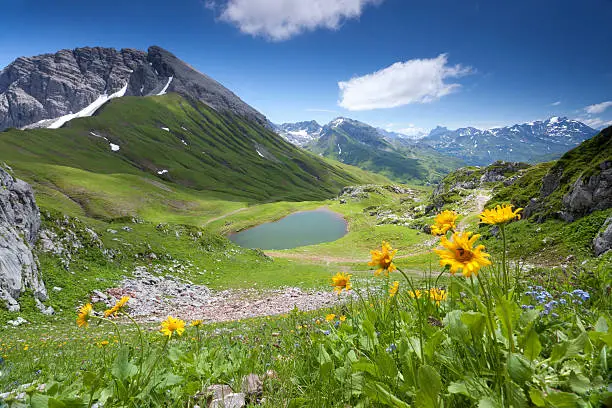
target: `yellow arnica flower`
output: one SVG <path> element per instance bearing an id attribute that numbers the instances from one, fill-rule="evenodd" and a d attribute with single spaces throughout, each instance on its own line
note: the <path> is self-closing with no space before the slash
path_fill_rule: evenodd
<path id="1" fill-rule="evenodd" d="M 446 290 L 437 288 L 431 288 L 429 292 L 430 298 L 433 301 L 438 305 L 440 305 L 440 302 L 446 300 L 447 298 L 447 294 Z"/>
<path id="2" fill-rule="evenodd" d="M 330 322 L 334 320 L 336 316 L 335 314 L 327 314 L 325 320 L 328 322 Z"/>
<path id="3" fill-rule="evenodd" d="M 166 336 L 170 337 L 176 332 L 177 335 L 181 336 L 185 330 L 185 321 L 175 318 L 169 315 L 166 320 L 162 321 L 160 331 Z"/>
<path id="4" fill-rule="evenodd" d="M 457 213 L 453 211 L 445 210 L 436 216 L 434 220 L 435 224 L 431 225 L 431 233 L 436 236 L 445 235 L 449 230 L 454 231 L 456 227 L 455 223 L 458 217 Z"/>
<path id="5" fill-rule="evenodd" d="M 394 281 L 389 289 L 389 296 L 392 297 L 396 296 L 398 292 L 399 288 L 399 281 Z"/>
<path id="6" fill-rule="evenodd" d="M 203 325 L 203 321 L 201 320 L 195 320 L 190 323 L 191 328 L 192 327 L 199 327 Z"/>
<path id="7" fill-rule="evenodd" d="M 105 340 L 103 341 L 102 341 L 98 343 L 98 347 L 101 348 L 106 346 L 109 345 L 109 341 Z"/>
<path id="8" fill-rule="evenodd" d="M 349 291 L 351 287 L 350 279 L 352 275 L 346 274 L 342 272 L 338 272 L 335 276 L 332 277 L 332 286 L 334 287 L 334 291 L 340 294 L 344 290 Z"/>
<path id="9" fill-rule="evenodd" d="M 105 317 L 113 316 L 117 316 L 126 306 L 126 305 L 130 298 L 127 296 L 123 296 L 112 308 L 105 311 L 104 314 Z"/>
<path id="10" fill-rule="evenodd" d="M 379 268 L 374 272 L 377 277 L 380 273 L 384 271 L 387 276 L 389 272 L 392 272 L 396 270 L 396 266 L 392 262 L 393 258 L 397 252 L 397 248 L 395 251 L 387 241 L 383 241 L 381 250 L 372 250 L 371 252 L 372 260 L 367 264 L 370 266 L 376 266 Z"/>
<path id="11" fill-rule="evenodd" d="M 415 298 L 420 299 L 422 297 L 422 293 L 420 289 L 419 291 L 418 289 L 414 291 L 410 290 L 408 293 L 411 298 Z"/>
<path id="12" fill-rule="evenodd" d="M 80 308 L 79 307 L 78 315 L 76 319 L 77 326 L 80 327 L 87 327 L 89 324 L 89 320 L 93 312 L 93 308 L 91 303 L 88 303 Z"/>
<path id="13" fill-rule="evenodd" d="M 346 316 L 343 315 L 339 317 L 339 319 L 342 323 L 343 322 L 346 320 Z"/>
<path id="14" fill-rule="evenodd" d="M 473 274 L 477 276 L 479 270 L 482 266 L 491 265 L 491 262 L 487 259 L 490 255 L 484 252 L 484 245 L 473 246 L 481 235 L 470 232 L 464 232 L 460 233 L 454 233 L 452 237 L 452 241 L 447 239 L 446 237 L 442 237 L 440 242 L 444 249 L 433 249 L 440 257 L 440 265 L 444 267 L 449 266 L 450 272 L 454 275 L 457 271 L 462 270 L 462 274 L 466 277 L 470 277 Z"/>
<path id="15" fill-rule="evenodd" d="M 515 219 L 520 220 L 522 216 L 518 213 L 524 209 L 520 208 L 513 211 L 513 205 L 504 205 L 502 206 L 498 205 L 492 209 L 485 209 L 480 215 L 480 223 L 495 225 L 501 224 L 505 224 Z"/>

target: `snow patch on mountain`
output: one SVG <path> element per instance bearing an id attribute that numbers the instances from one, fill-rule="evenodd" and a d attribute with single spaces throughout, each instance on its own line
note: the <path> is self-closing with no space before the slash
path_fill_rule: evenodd
<path id="1" fill-rule="evenodd" d="M 104 94 L 99 96 L 96 100 L 86 107 L 77 113 L 73 113 L 65 115 L 55 119 L 54 122 L 49 125 L 48 128 L 53 129 L 59 128 L 72 119 L 91 116 L 101 107 L 107 102 L 112 99 L 124 96 L 127 90 L 128 85 L 126 82 L 126 85 L 116 92 L 110 95 Z"/>

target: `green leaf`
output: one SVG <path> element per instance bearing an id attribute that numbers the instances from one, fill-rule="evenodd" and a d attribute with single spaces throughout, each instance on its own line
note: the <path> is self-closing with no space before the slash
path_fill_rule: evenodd
<path id="1" fill-rule="evenodd" d="M 530 398 L 532 403 L 537 407 L 546 407 L 546 403 L 544 398 L 544 394 L 539 390 L 534 388 L 530 388 L 529 391 L 529 396 Z"/>
<path id="2" fill-rule="evenodd" d="M 530 363 L 526 358 L 518 354 L 514 353 L 509 356 L 507 363 L 508 373 L 511 379 L 516 383 L 521 386 L 522 386 L 531 379 L 533 373 L 531 368 Z"/>
<path id="3" fill-rule="evenodd" d="M 373 400 L 391 407 L 402 408 L 410 408 L 410 405 L 400 399 L 391 393 L 387 386 L 383 384 L 376 382 L 367 382 L 364 386 L 364 390 L 366 394 Z"/>
<path id="4" fill-rule="evenodd" d="M 484 398 L 480 400 L 478 404 L 478 408 L 501 408 L 501 404 L 497 401 L 494 400 L 490 398 Z"/>
<path id="5" fill-rule="evenodd" d="M 606 319 L 602 316 L 600 316 L 595 325 L 595 327 L 594 327 L 596 332 L 605 333 L 607 333 L 609 328 Z"/>
<path id="6" fill-rule="evenodd" d="M 462 382 L 452 382 L 448 387 L 447 391 L 451 394 L 458 394 L 463 395 L 469 397 L 471 397 L 466 385 Z"/>
<path id="7" fill-rule="evenodd" d="M 513 382 L 507 381 L 505 384 L 507 396 L 508 401 L 510 406 L 514 408 L 528 408 L 529 405 L 526 397 L 521 387 Z"/>
<path id="8" fill-rule="evenodd" d="M 136 366 L 132 364 L 129 360 L 129 349 L 124 347 L 125 348 L 120 349 L 116 358 L 113 364 L 111 372 L 114 377 L 120 381 L 123 382 L 134 376 L 138 370 Z"/>
<path id="9" fill-rule="evenodd" d="M 554 392 L 556 393 L 551 393 L 546 396 L 545 401 L 549 404 L 554 408 L 577 408 L 580 398 L 574 394 L 565 392 Z"/>
<path id="10" fill-rule="evenodd" d="M 183 377 L 176 375 L 172 373 L 166 373 L 162 378 L 156 388 L 160 389 L 167 388 L 180 384 L 184 381 Z"/>
<path id="11" fill-rule="evenodd" d="M 533 327 L 532 327 L 524 340 L 524 354 L 529 360 L 534 361 L 540 355 L 542 348 L 541 342 L 540 342 L 538 334 Z"/>
<path id="12" fill-rule="evenodd" d="M 520 312 L 520 310 L 517 304 L 508 300 L 504 298 L 500 298 L 497 305 L 495 309 L 496 314 L 501 322 L 501 326 L 503 335 L 509 340 L 510 344 L 513 344 L 513 328 L 516 322 L 518 316 Z"/>
<path id="13" fill-rule="evenodd" d="M 461 321 L 468 327 L 474 339 L 480 339 L 484 332 L 486 319 L 484 314 L 480 312 L 467 311 L 461 314 Z"/>
<path id="14" fill-rule="evenodd" d="M 31 401 L 31 407 L 34 408 L 48 408 L 49 406 L 49 401 L 50 397 L 46 395 L 37 393 L 32 396 Z"/>
<path id="15" fill-rule="evenodd" d="M 590 389 L 590 380 L 585 376 L 579 373 L 577 374 L 573 371 L 569 375 L 568 384 L 572 391 L 578 394 L 586 394 Z"/>
<path id="16" fill-rule="evenodd" d="M 417 400 L 420 407 L 434 408 L 438 406 L 438 398 L 442 388 L 442 382 L 439 374 L 432 366 L 424 365 L 418 368 L 418 385 L 419 389 L 417 393 Z"/>

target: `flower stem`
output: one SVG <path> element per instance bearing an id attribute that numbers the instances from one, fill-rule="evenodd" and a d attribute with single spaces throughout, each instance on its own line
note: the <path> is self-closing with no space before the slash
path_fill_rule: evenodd
<path id="1" fill-rule="evenodd" d="M 423 317 L 421 312 L 420 301 L 416 295 L 417 293 L 411 279 L 407 275 L 406 273 L 401 270 L 402 269 L 396 268 L 403 276 L 408 283 L 412 291 L 415 296 L 414 298 L 416 303 L 419 323 L 419 331 L 420 351 L 422 363 L 425 364 L 424 352 L 423 345 L 424 341 L 423 340 Z"/>

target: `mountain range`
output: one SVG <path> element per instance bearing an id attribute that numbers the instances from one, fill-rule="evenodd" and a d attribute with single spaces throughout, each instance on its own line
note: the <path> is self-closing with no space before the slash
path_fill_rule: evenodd
<path id="1" fill-rule="evenodd" d="M 362 168 L 366 170 L 382 174 L 394 180 L 401 182 L 434 182 L 462 164 L 460 160 L 440 154 L 427 146 L 421 146 L 417 144 L 399 144 L 392 138 L 386 139 L 380 130 L 362 122 L 347 118 L 340 117 L 323 126 L 319 125 L 316 121 L 289 123 L 273 126 L 276 131 L 288 141 L 319 155 Z"/>
<path id="2" fill-rule="evenodd" d="M 471 165 L 487 165 L 498 160 L 534 163 L 556 159 L 567 151 L 595 135 L 597 131 L 581 122 L 563 117 L 553 117 L 546 120 L 484 130 L 470 127 L 453 130 L 438 126 L 428 134 L 411 136 L 372 127 L 363 123 L 357 128 L 351 128 L 359 132 L 367 125 L 370 139 L 383 139 L 396 147 L 400 146 L 413 149 L 432 149 L 444 156 L 453 157 Z M 282 124 L 275 126 L 275 130 L 288 141 L 302 147 L 318 151 L 319 139 L 324 137 L 326 129 L 333 129 L 337 123 L 357 123 L 357 121 L 345 118 L 337 118 L 323 127 L 314 121 Z M 350 133 L 351 129 L 345 127 L 344 131 Z"/>

